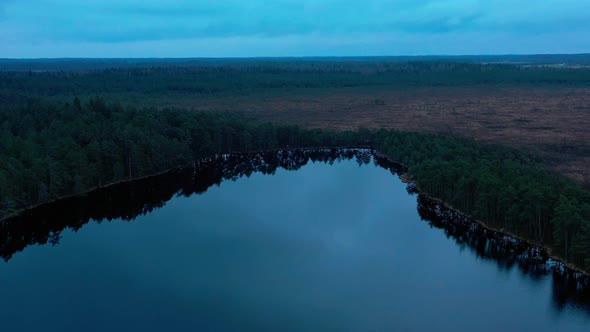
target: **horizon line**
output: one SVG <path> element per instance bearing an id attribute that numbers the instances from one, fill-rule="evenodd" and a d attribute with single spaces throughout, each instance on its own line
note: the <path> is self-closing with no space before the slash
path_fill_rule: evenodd
<path id="1" fill-rule="evenodd" d="M 155 60 L 169 59 L 182 60 L 194 60 L 217 59 L 295 59 L 318 58 L 410 58 L 433 57 L 492 57 L 515 56 L 582 56 L 586 55 L 590 56 L 590 52 L 582 53 L 514 53 L 492 54 L 432 54 L 410 55 L 317 55 L 295 56 L 228 56 L 176 57 L 137 57 L 133 56 L 127 57 L 24 57 L 20 58 L 14 57 L 0 57 L 0 60 L 76 60 L 119 60 L 132 59 Z"/>

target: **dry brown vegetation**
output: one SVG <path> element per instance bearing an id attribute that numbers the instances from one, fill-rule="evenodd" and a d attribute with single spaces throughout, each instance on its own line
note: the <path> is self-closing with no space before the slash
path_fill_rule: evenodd
<path id="1" fill-rule="evenodd" d="M 378 128 L 392 128 L 415 131 L 446 132 L 538 151 L 548 160 L 551 168 L 586 183 L 590 183 L 590 88 L 478 87 L 434 87 L 403 90 L 379 88 L 373 90 L 361 89 L 340 89 L 316 91 L 290 92 L 284 95 L 258 96 L 246 96 L 190 100 L 191 106 L 199 109 L 218 110 L 246 110 L 270 121 L 300 125 L 311 128 L 355 129 L 359 127 Z"/>

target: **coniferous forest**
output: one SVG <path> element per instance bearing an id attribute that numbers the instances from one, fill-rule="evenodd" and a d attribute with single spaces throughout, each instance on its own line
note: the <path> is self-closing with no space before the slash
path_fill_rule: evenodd
<path id="1" fill-rule="evenodd" d="M 500 64 L 487 64 L 450 61 L 419 61 L 401 62 L 369 57 L 369 59 L 344 59 L 338 62 L 332 59 L 286 60 L 204 60 L 186 63 L 149 62 L 139 66 L 127 63 L 103 61 L 51 62 L 47 63 L 25 62 L 0 62 L 0 107 L 11 105 L 20 105 L 33 97 L 42 97 L 67 102 L 71 96 L 92 97 L 96 95 L 109 96 L 118 100 L 137 102 L 142 99 L 157 104 L 157 99 L 181 99 L 187 96 L 199 97 L 272 94 L 282 95 L 285 91 L 349 88 L 373 89 L 380 87 L 403 89 L 427 87 L 479 86 L 484 88 L 505 86 L 528 87 L 590 87 L 590 71 L 588 67 L 564 68 L 546 65 L 520 66 Z M 78 70 L 67 70 L 69 64 Z M 37 70 L 24 70 L 24 68 L 34 68 Z"/>
<path id="2" fill-rule="evenodd" d="M 157 69 L 110 70 L 94 72 L 82 81 L 76 81 L 77 73 L 42 73 L 10 72 L 1 74 L 2 108 L 0 112 L 0 218 L 5 218 L 21 210 L 62 197 L 78 194 L 119 181 L 151 175 L 215 154 L 258 151 L 286 148 L 343 147 L 373 147 L 393 160 L 408 166 L 408 176 L 421 191 L 488 225 L 549 248 L 552 253 L 583 269 L 590 270 L 590 193 L 582 184 L 546 170 L 538 156 L 508 147 L 450 135 L 409 132 L 386 129 L 377 130 L 335 131 L 267 123 L 247 113 L 135 107 L 118 99 L 87 95 L 132 90 L 136 80 L 141 93 L 165 89 L 202 93 L 230 93 L 270 88 L 265 77 L 282 71 L 271 66 L 254 74 L 248 68 L 245 75 L 236 78 L 220 69 L 206 69 L 203 81 L 194 83 L 198 75 L 187 69 L 166 69 L 159 75 Z M 343 84 L 353 85 L 363 79 L 403 85 L 415 79 L 415 84 L 472 84 L 477 80 L 488 80 L 503 85 L 507 79 L 506 73 L 518 77 L 522 84 L 572 84 L 572 77 L 576 77 L 576 84 L 590 84 L 588 77 L 564 71 L 555 76 L 551 67 L 538 71 L 501 66 L 483 69 L 478 65 L 438 65 L 425 68 L 415 65 L 394 68 L 403 75 L 388 75 L 387 71 L 377 70 L 370 74 L 343 71 L 337 66 L 327 71 L 324 67 L 315 74 L 291 72 L 282 82 L 287 86 L 304 87 L 311 81 L 328 86 Z M 455 73 L 450 80 L 445 70 Z"/>

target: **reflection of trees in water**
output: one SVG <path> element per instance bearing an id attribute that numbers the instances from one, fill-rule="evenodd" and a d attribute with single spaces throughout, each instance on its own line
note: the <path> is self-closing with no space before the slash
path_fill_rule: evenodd
<path id="1" fill-rule="evenodd" d="M 419 215 L 434 227 L 444 230 L 446 237 L 452 239 L 462 248 L 470 248 L 480 259 L 494 260 L 499 268 L 509 271 L 516 267 L 533 282 L 541 277 L 551 274 L 553 282 L 553 297 L 555 306 L 559 311 L 569 304 L 579 306 L 590 312 L 590 279 L 583 274 L 572 270 L 566 267 L 561 263 L 550 258 L 544 249 L 496 231 L 487 229 L 479 224 L 455 211 L 446 207 L 442 202 L 432 199 L 420 193 L 417 198 Z"/>
<path id="2" fill-rule="evenodd" d="M 254 173 L 274 174 L 277 169 L 297 170 L 311 161 L 331 164 L 337 161 L 355 159 L 361 166 L 374 160 L 375 164 L 397 175 L 406 171 L 403 166 L 391 162 L 367 149 L 322 149 L 318 150 L 290 150 L 248 154 L 220 155 L 199 161 L 190 166 L 173 170 L 161 175 L 102 188 L 81 196 L 65 199 L 27 211 L 18 216 L 0 222 L 0 255 L 7 261 L 16 253 L 33 244 L 58 244 L 61 232 L 67 228 L 76 231 L 92 219 L 99 223 L 116 219 L 130 221 L 163 206 L 175 196 L 187 196 L 204 192 L 213 185 L 220 185 L 223 180 L 236 180 L 244 176 L 248 177 Z M 420 194 L 418 198 L 418 211 L 421 217 L 437 228 L 443 229 L 448 238 L 454 239 L 461 247 L 470 248 L 481 258 L 495 261 L 499 268 L 509 271 L 516 267 L 533 281 L 549 274 L 553 274 L 553 297 L 556 308 L 560 309 L 569 304 L 579 305 L 590 311 L 590 282 L 587 277 L 566 268 L 561 264 L 550 259 L 541 248 L 529 245 L 525 242 L 485 228 L 438 202 Z M 410 184 L 407 192 L 416 193 L 416 188 Z"/>
<path id="3" fill-rule="evenodd" d="M 225 180 L 235 180 L 255 173 L 272 174 L 279 168 L 296 171 L 310 161 L 332 163 L 339 160 L 355 158 L 361 164 L 370 162 L 373 152 L 367 149 L 321 149 L 319 150 L 294 150 L 244 154 L 218 155 L 212 158 L 203 159 L 188 167 L 179 168 L 157 176 L 119 184 L 99 189 L 82 196 L 74 197 L 43 205 L 37 208 L 26 211 L 18 216 L 0 222 L 0 255 L 7 261 L 17 252 L 22 250 L 29 245 L 50 243 L 54 245 L 59 243 L 61 233 L 66 227 L 76 231 L 92 219 L 100 223 L 106 220 L 121 219 L 129 221 L 163 206 L 176 195 L 189 196 L 196 193 L 203 193 L 211 186 L 220 184 Z"/>

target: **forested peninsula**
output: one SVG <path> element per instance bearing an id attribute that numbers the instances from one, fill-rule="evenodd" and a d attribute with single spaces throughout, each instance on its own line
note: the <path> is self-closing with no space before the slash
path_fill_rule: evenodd
<path id="1" fill-rule="evenodd" d="M 548 172 L 538 165 L 537 156 L 503 146 L 447 135 L 385 130 L 330 131 L 264 123 L 244 113 L 206 112 L 177 109 L 136 109 L 95 97 L 83 101 L 76 97 L 67 103 L 54 103 L 31 100 L 22 108 L 0 111 L 0 218 L 5 218 L 20 210 L 65 196 L 78 194 L 119 181 L 150 175 L 216 154 L 294 148 L 358 146 L 373 147 L 392 160 L 408 165 L 408 177 L 426 194 L 444 201 L 465 214 L 490 226 L 512 234 L 549 249 L 551 253 L 582 269 L 590 269 L 590 192 L 577 182 Z"/>

